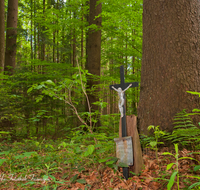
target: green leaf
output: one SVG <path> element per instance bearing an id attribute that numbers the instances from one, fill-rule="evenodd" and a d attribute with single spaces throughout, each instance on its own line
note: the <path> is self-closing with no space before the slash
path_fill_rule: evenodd
<path id="1" fill-rule="evenodd" d="M 55 86 L 55 83 L 51 80 L 47 80 L 46 83 L 51 85 Z"/>
<path id="2" fill-rule="evenodd" d="M 176 172 L 173 172 L 170 178 L 169 182 L 167 186 L 167 190 L 171 190 L 172 187 L 174 183 L 175 176 L 176 176 L 178 172 L 174 171 Z"/>
<path id="3" fill-rule="evenodd" d="M 44 175 L 43 177 L 43 181 L 44 179 L 45 181 L 48 180 L 48 176 L 46 175 Z"/>
<path id="4" fill-rule="evenodd" d="M 29 185 L 33 185 L 37 182 L 31 181 L 28 182 L 22 185 L 23 186 Z"/>
<path id="5" fill-rule="evenodd" d="M 95 148 L 99 148 L 102 147 L 102 144 L 97 144 L 96 143 Z"/>
<path id="6" fill-rule="evenodd" d="M 197 186 L 200 186 L 200 182 L 197 182 L 193 184 L 187 189 L 191 189 Z"/>
<path id="7" fill-rule="evenodd" d="M 153 128 L 154 130 L 154 126 L 152 125 L 150 125 L 150 127 L 149 125 L 147 129 L 150 130 Z"/>
<path id="8" fill-rule="evenodd" d="M 122 167 L 129 167 L 127 164 L 120 162 L 119 161 L 119 166 Z"/>
<path id="9" fill-rule="evenodd" d="M 164 152 L 164 153 L 161 154 L 164 155 L 168 155 L 175 156 L 173 154 L 168 152 Z"/>
<path id="10" fill-rule="evenodd" d="M 49 175 L 50 179 L 51 177 L 55 182 L 56 180 L 56 179 L 53 175 Z"/>
<path id="11" fill-rule="evenodd" d="M 105 158 L 103 159 L 98 160 L 99 163 L 105 162 L 109 159 Z"/>
<path id="12" fill-rule="evenodd" d="M 14 156 L 15 159 L 21 159 L 25 157 L 21 154 L 21 155 Z"/>
<path id="13" fill-rule="evenodd" d="M 78 179 L 77 182 L 83 184 L 87 183 L 85 179 Z"/>
<path id="14" fill-rule="evenodd" d="M 193 109 L 192 112 L 200 112 L 200 109 Z"/>
<path id="15" fill-rule="evenodd" d="M 200 170 L 200 165 L 196 166 L 195 165 L 194 170 L 195 172 L 199 170 Z"/>
<path id="16" fill-rule="evenodd" d="M 0 167 L 4 162 L 8 159 L 0 159 Z"/>
<path id="17" fill-rule="evenodd" d="M 83 171 L 85 171 L 85 168 L 83 167 L 78 167 L 78 171 L 81 173 Z"/>
<path id="18" fill-rule="evenodd" d="M 76 153 L 77 154 L 82 152 L 83 151 L 79 148 L 81 147 L 76 147 L 74 151 L 74 153 Z"/>
<path id="19" fill-rule="evenodd" d="M 99 163 L 106 162 L 107 160 L 111 160 L 115 162 L 119 159 L 115 157 L 106 157 L 108 158 L 101 159 L 100 158 Z"/>
<path id="20" fill-rule="evenodd" d="M 74 175 L 71 179 L 70 177 L 70 182 L 73 183 L 75 182 L 78 176 L 78 174 Z"/>
<path id="21" fill-rule="evenodd" d="M 199 92 L 187 91 L 185 92 L 195 95 L 199 95 L 200 98 L 200 93 Z"/>
<path id="22" fill-rule="evenodd" d="M 43 84 L 41 85 L 39 85 L 34 88 L 38 90 L 40 89 L 46 86 Z"/>
<path id="23" fill-rule="evenodd" d="M 26 152 L 22 154 L 27 157 L 31 157 L 33 155 L 37 155 L 37 152 Z"/>
<path id="24" fill-rule="evenodd" d="M 155 147 L 157 144 L 157 142 L 155 141 L 151 141 L 150 143 L 151 147 Z"/>
<path id="25" fill-rule="evenodd" d="M 200 177 L 198 176 L 187 176 L 187 177 L 199 179 L 200 181 Z"/>
<path id="26" fill-rule="evenodd" d="M 0 130 L 0 134 L 9 134 L 11 132 L 1 131 Z"/>
<path id="27" fill-rule="evenodd" d="M 177 160 L 186 159 L 194 160 L 198 162 L 199 161 L 191 157 L 182 157 Z"/>
<path id="28" fill-rule="evenodd" d="M 33 86 L 31 87 L 27 90 L 27 94 L 31 92 L 34 88 Z"/>
<path id="29" fill-rule="evenodd" d="M 90 156 L 93 152 L 95 148 L 94 145 L 89 145 L 88 148 L 87 152 L 88 152 Z"/>
<path id="30" fill-rule="evenodd" d="M 168 163 L 166 170 L 168 170 L 176 163 L 170 163 L 169 165 Z"/>
<path id="31" fill-rule="evenodd" d="M 115 163 L 115 161 L 113 160 L 106 162 L 106 165 L 109 165 Z"/>
<path id="32" fill-rule="evenodd" d="M 176 153 L 178 154 L 178 144 L 174 144 Z"/>

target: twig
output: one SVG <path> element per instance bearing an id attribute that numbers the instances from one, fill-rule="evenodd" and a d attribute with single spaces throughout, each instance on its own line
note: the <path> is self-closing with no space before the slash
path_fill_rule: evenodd
<path id="1" fill-rule="evenodd" d="M 88 128 L 91 134 L 93 134 L 92 127 L 91 109 L 89 99 L 87 94 L 85 90 L 84 91 L 84 87 L 83 85 L 81 72 L 79 66 L 78 61 L 77 59 L 77 63 L 79 71 L 81 82 L 81 86 L 84 93 L 86 97 L 88 106 L 89 107 L 90 119 L 90 126 L 88 126 L 88 125 L 80 116 L 76 108 L 72 102 L 71 97 L 71 91 L 69 90 L 68 100 L 64 99 L 64 102 L 71 106 L 73 111 L 77 116 L 78 118 L 81 122 L 82 123 Z M 96 144 L 98 144 L 97 141 L 97 140 L 94 136 L 94 140 Z M 60 99 L 60 98 L 56 95 L 53 96 L 57 98 Z"/>
<path id="2" fill-rule="evenodd" d="M 82 89 L 86 97 L 87 102 L 89 110 L 90 116 L 90 129 L 92 126 L 92 122 L 91 113 L 91 109 L 89 99 L 87 94 L 84 88 L 82 80 L 82 77 L 79 65 L 78 60 L 78 58 L 76 58 L 77 63 L 79 71 L 81 82 Z"/>

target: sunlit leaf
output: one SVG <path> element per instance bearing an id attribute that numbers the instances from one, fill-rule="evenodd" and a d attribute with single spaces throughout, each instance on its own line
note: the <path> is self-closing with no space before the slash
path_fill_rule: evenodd
<path id="1" fill-rule="evenodd" d="M 175 156 L 173 154 L 168 152 L 164 152 L 164 153 L 161 154 L 164 155 L 168 155 Z"/>
<path id="2" fill-rule="evenodd" d="M 176 163 L 170 163 L 169 165 L 168 163 L 166 170 L 168 170 Z"/>
<path id="3" fill-rule="evenodd" d="M 151 147 L 155 147 L 157 144 L 157 142 L 155 141 L 151 141 L 150 143 Z"/>
<path id="4" fill-rule="evenodd" d="M 171 190 L 172 187 L 174 183 L 175 176 L 176 176 L 178 172 L 174 171 L 176 172 L 173 172 L 171 176 L 168 184 L 167 185 L 167 190 Z"/>

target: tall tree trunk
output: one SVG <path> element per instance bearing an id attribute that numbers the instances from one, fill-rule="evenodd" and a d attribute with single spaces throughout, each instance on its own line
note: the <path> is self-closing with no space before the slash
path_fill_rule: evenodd
<path id="1" fill-rule="evenodd" d="M 45 58 L 45 34 L 46 36 L 45 31 L 45 26 L 42 26 L 42 35 L 41 33 L 42 37 L 42 41 L 41 50 L 42 48 L 41 54 L 41 58 L 44 62 Z M 45 21 L 45 0 L 43 0 L 43 11 L 44 23 Z M 42 66 L 41 67 L 43 70 Z"/>
<path id="2" fill-rule="evenodd" d="M 31 60 L 33 60 L 33 32 L 32 34 L 33 30 L 33 4 L 32 0 L 31 0 L 30 4 L 31 2 Z M 31 64 L 31 71 L 33 71 L 32 62 Z"/>
<path id="3" fill-rule="evenodd" d="M 76 33 L 75 35 L 76 31 L 74 27 L 73 32 L 73 41 L 72 39 L 73 43 L 73 67 L 77 66 L 76 65 Z"/>
<path id="4" fill-rule="evenodd" d="M 85 27 L 81 26 L 81 66 L 84 70 L 84 64 L 83 66 L 84 60 L 83 62 L 84 52 L 84 28 Z M 82 16 L 81 20 L 83 23 L 84 19 L 84 16 L 82 12 Z M 83 3 L 82 5 L 82 8 L 81 8 L 83 12 Z"/>
<path id="5" fill-rule="evenodd" d="M 137 108 L 137 89 L 134 88 L 133 91 L 132 98 L 133 96 L 132 105 L 132 113 L 136 115 L 137 111 L 136 112 Z M 136 69 L 134 65 L 135 65 L 135 56 L 132 56 L 132 72 L 134 76 L 135 72 L 135 68 Z"/>
<path id="6" fill-rule="evenodd" d="M 55 29 L 53 29 L 53 62 L 56 63 L 56 59 L 55 48 L 55 44 L 56 46 L 55 41 L 55 36 L 56 32 L 55 34 Z M 54 22 L 54 24 L 55 24 L 55 23 Z"/>
<path id="7" fill-rule="evenodd" d="M 99 88 L 95 86 L 99 84 L 99 80 L 98 79 L 94 79 L 95 76 L 100 76 L 100 70 L 101 50 L 101 31 L 100 29 L 102 20 L 101 17 L 95 18 L 96 17 L 101 13 L 102 5 L 98 0 L 90 0 L 89 22 L 89 23 L 89 26 L 93 24 L 97 26 L 97 29 L 95 30 L 90 29 L 88 33 L 87 46 L 87 57 L 86 68 L 89 72 L 90 73 L 94 75 L 94 77 L 88 77 L 87 84 L 87 92 L 90 103 L 91 108 L 93 112 L 99 109 L 98 106 L 93 104 L 95 102 L 99 100 L 98 96 L 99 92 Z M 99 118 L 96 124 L 97 128 L 100 125 Z"/>
<path id="8" fill-rule="evenodd" d="M 5 53 L 5 11 L 4 0 L 1 0 L 0 3 L 0 72 L 4 70 Z"/>
<path id="9" fill-rule="evenodd" d="M 36 20 L 35 22 L 36 14 L 36 3 L 34 0 L 34 59 L 36 59 L 37 52 L 36 48 L 37 40 L 36 35 L 37 37 L 36 28 Z"/>
<path id="10" fill-rule="evenodd" d="M 57 31 L 57 63 L 60 63 L 60 59 L 59 48 L 59 30 L 57 29 L 56 33 Z M 57 5 L 56 3 L 57 9 L 58 11 L 59 9 L 59 0 L 57 0 Z M 59 25 L 59 18 L 57 13 L 57 25 Z"/>
<path id="11" fill-rule="evenodd" d="M 5 66 L 4 71 L 10 72 L 9 73 L 9 74 L 13 74 L 14 69 L 16 65 L 16 50 L 17 44 L 16 46 L 17 32 L 17 28 L 18 10 L 18 0 L 8 0 L 8 6 L 7 23 L 6 40 L 6 44 L 5 61 Z"/>
<path id="12" fill-rule="evenodd" d="M 200 40 L 200 32 L 199 18 L 200 2 L 197 0 L 183 0 L 163 1 L 151 0 L 153 1 L 144 0 L 143 7 L 143 52 L 141 78 L 141 89 L 139 106 L 138 110 L 139 126 L 142 133 L 147 133 L 147 127 L 150 125 L 160 125 L 161 129 L 169 131 L 173 131 L 173 118 L 175 114 L 185 109 L 190 112 L 194 108 L 199 107 L 199 100 L 197 96 L 190 95 L 185 91 L 200 91 Z M 195 124 L 198 120 L 194 119 Z"/>

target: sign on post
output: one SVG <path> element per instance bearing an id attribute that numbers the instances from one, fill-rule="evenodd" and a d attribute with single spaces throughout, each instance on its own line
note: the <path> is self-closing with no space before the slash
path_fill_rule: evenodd
<path id="1" fill-rule="evenodd" d="M 138 87 L 138 82 L 126 83 L 125 84 L 124 77 L 124 67 L 122 66 L 120 66 L 120 84 L 110 85 L 110 89 L 118 92 L 119 100 L 118 105 L 121 116 L 122 130 L 122 138 L 127 136 L 126 123 L 126 118 L 125 101 L 125 91 L 132 87 Z M 129 173 L 128 169 L 129 168 L 125 167 L 123 169 L 123 174 L 126 179 L 128 179 Z"/>

